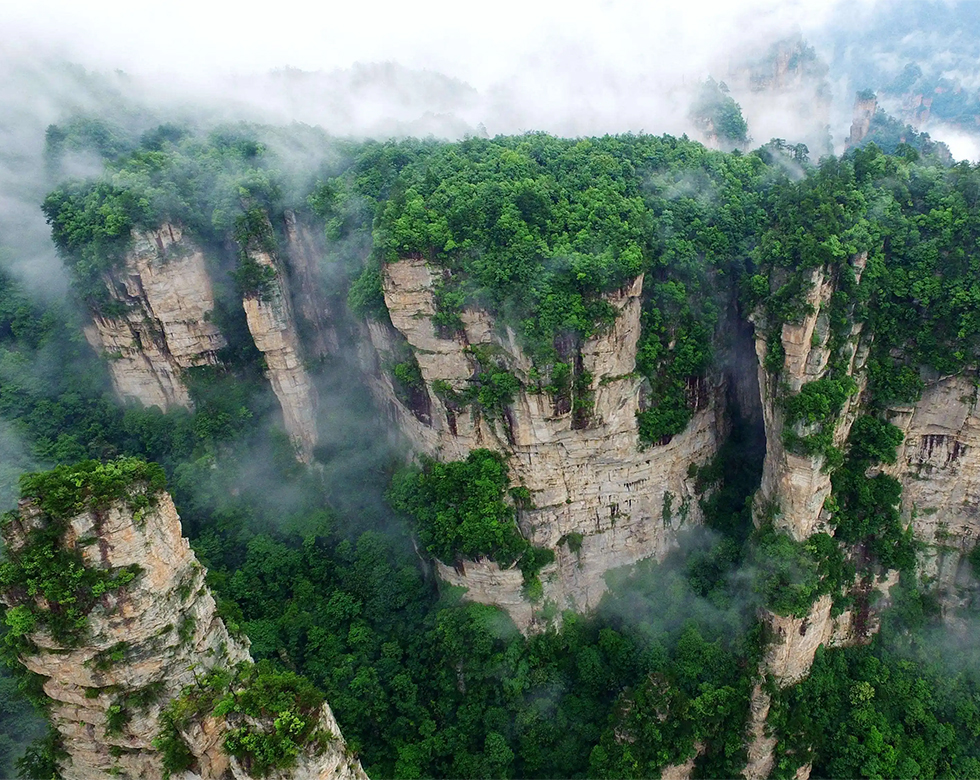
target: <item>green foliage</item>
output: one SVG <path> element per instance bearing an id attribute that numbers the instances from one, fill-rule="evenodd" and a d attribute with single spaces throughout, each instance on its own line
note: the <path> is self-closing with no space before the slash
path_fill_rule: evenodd
<path id="1" fill-rule="evenodd" d="M 838 379 L 826 377 L 806 383 L 801 387 L 799 392 L 784 399 L 783 403 L 786 415 L 782 436 L 788 450 L 802 454 L 821 454 L 832 458 L 833 438 L 838 416 L 845 402 L 857 389 L 856 382 L 849 376 L 845 375 Z"/>
<path id="2" fill-rule="evenodd" d="M 120 408 L 106 396 L 106 375 L 85 352 L 71 314 L 30 302 L 5 278 L 0 299 L 0 413 L 26 441 L 26 457 L 57 463 L 134 453 L 162 461 L 228 622 L 249 634 L 255 658 L 279 660 L 306 675 L 329 696 L 350 744 L 373 776 L 649 776 L 691 755 L 696 740 L 707 746 L 694 771 L 701 776 L 738 776 L 744 764 L 743 728 L 759 645 L 745 630 L 757 605 L 728 590 L 729 575 L 747 555 L 748 498 L 759 479 L 742 444 L 696 474 L 708 523 L 725 536 L 674 566 L 639 566 L 628 584 L 612 576 L 609 599 L 594 618 L 567 616 L 562 627 L 525 640 L 498 610 L 437 595 L 405 534 L 370 499 L 334 516 L 322 509 L 340 493 L 368 494 L 359 480 L 330 495 L 317 476 L 273 459 L 274 479 L 244 484 L 268 396 L 256 391 L 260 379 L 205 368 L 189 372 L 195 413 Z M 830 429 L 850 389 L 841 367 L 852 320 L 874 337 L 869 366 L 872 413 L 921 393 L 920 365 L 944 375 L 976 366 L 977 171 L 967 165 L 943 169 L 906 151 L 891 158 L 868 146 L 791 182 L 766 165 L 767 155 L 727 156 L 679 139 L 628 136 L 575 141 L 529 136 L 456 144 L 416 142 L 350 145 L 346 170 L 315 188 L 308 204 L 324 219 L 330 257 L 348 256 L 351 308 L 384 317 L 380 262 L 417 253 L 439 268 L 438 324 L 452 331 L 462 305 L 483 305 L 517 333 L 537 367 L 519 381 L 502 355 L 475 350 L 475 380 L 444 397 L 503 423 L 520 381 L 547 391 L 588 425 L 590 378 L 577 363 L 583 341 L 615 320 L 605 297 L 645 272 L 637 372 L 644 378 L 641 436 L 650 444 L 681 432 L 706 396 L 734 290 L 763 314 L 770 372 L 782 370 L 781 326 L 806 314 L 809 272 L 820 265 L 839 291 L 827 308 L 834 354 L 826 381 L 785 402 L 803 438 Z M 173 218 L 215 243 L 229 237 L 253 207 L 275 216 L 281 203 L 274 157 L 246 131 L 232 130 L 203 139 L 163 129 L 92 184 L 60 186 L 48 208 L 59 244 L 96 295 L 102 273 L 124 248 L 131 227 Z M 919 700 L 887 692 L 906 708 L 906 739 L 888 711 L 880 723 L 865 705 L 886 695 L 872 675 L 837 669 L 791 709 L 818 722 L 817 773 L 914 775 L 914 767 L 893 762 L 895 751 L 916 761 L 923 774 L 975 774 L 972 748 L 949 747 L 948 724 L 972 724 L 968 697 L 954 693 L 959 711 L 921 729 Z M 422 473 L 396 478 L 391 500 L 414 517 L 426 551 L 452 564 L 465 548 L 522 567 L 529 597 L 543 594 L 539 573 L 551 552 L 529 549 L 503 496 L 509 482 L 503 464 L 477 454 L 461 464 L 426 464 Z M 873 566 L 908 566 L 912 548 L 897 519 L 895 483 L 868 470 L 894 456 L 895 432 L 876 418 L 857 421 L 834 479 L 834 517 L 841 542 L 870 552 Z M 855 578 L 839 542 L 822 533 L 798 544 L 767 530 L 757 542 L 763 599 L 783 614 L 802 614 L 820 592 L 839 596 Z M 267 707 L 268 730 L 236 733 L 233 746 L 258 767 L 289 761 L 308 721 L 288 705 Z M 233 704 L 228 680 L 200 685 L 183 706 L 204 712 Z M 158 743 L 169 772 L 190 768 L 191 756 L 170 718 Z M 6 612 L 12 640 L 34 631 L 38 620 L 26 602 Z M 921 735 L 955 758 L 919 758 Z M 413 386 L 419 377 L 400 359 L 399 380 Z M 869 251 L 860 285 L 851 257 Z M 377 249 L 362 273 L 376 216 Z M 840 679 L 841 707 L 823 708 Z M 909 598 L 904 613 L 928 614 L 925 605 Z M 832 454 L 825 440 L 799 443 Z M 837 745 L 849 754 L 828 769 Z M 372 524 L 393 534 L 356 531 Z"/>
<path id="3" fill-rule="evenodd" d="M 969 259 L 980 227 L 979 171 L 966 164 L 942 168 L 933 161 L 924 164 L 906 155 L 886 155 L 874 144 L 853 151 L 846 160 L 828 160 L 801 182 L 777 184 L 771 195 L 773 226 L 762 234 L 756 256 L 759 267 L 771 281 L 772 291 L 763 301 L 771 346 L 782 323 L 795 321 L 806 312 L 807 269 L 822 267 L 834 274 L 844 303 L 874 336 L 869 366 L 872 390 L 881 406 L 913 401 L 921 391 L 918 366 L 926 366 L 946 376 L 974 364 L 979 350 L 976 274 Z M 855 281 L 850 259 L 867 252 L 866 266 L 858 286 Z M 765 294 L 761 284 L 753 283 L 751 290 Z"/>
<path id="4" fill-rule="evenodd" d="M 710 135 L 715 135 L 723 143 L 741 145 L 748 141 L 748 126 L 742 115 L 740 106 L 729 94 L 728 86 L 723 82 L 719 83 L 710 78 L 702 84 L 697 100 L 691 107 L 690 116 L 697 127 Z"/>
<path id="5" fill-rule="evenodd" d="M 132 716 L 123 704 L 117 701 L 109 706 L 106 711 L 105 735 L 109 736 L 121 734 Z"/>
<path id="6" fill-rule="evenodd" d="M 843 551 L 837 541 L 827 533 L 815 533 L 802 542 L 797 542 L 784 532 L 778 531 L 771 525 L 765 525 L 758 532 L 752 560 L 757 568 L 753 587 L 761 596 L 767 608 L 780 615 L 802 618 L 807 616 L 814 602 L 824 594 L 837 595 L 854 580 L 854 567 L 846 562 Z"/>
<path id="7" fill-rule="evenodd" d="M 584 537 L 581 533 L 575 532 L 571 532 L 559 538 L 559 546 L 566 544 L 570 552 L 577 554 L 581 549 Z"/>
<path id="8" fill-rule="evenodd" d="M 896 649 L 880 639 L 871 646 L 829 650 L 819 649 L 807 679 L 777 694 L 770 721 L 780 736 L 774 777 L 789 778 L 800 764 L 812 761 L 815 775 L 827 777 L 890 777 L 901 778 L 974 776 L 980 767 L 980 709 L 977 705 L 978 681 L 973 667 L 956 667 L 926 634 L 913 634 L 912 652 Z"/>
<path id="9" fill-rule="evenodd" d="M 181 732 L 189 726 L 192 721 L 212 714 L 217 701 L 229 693 L 234 674 L 224 669 L 214 668 L 204 676 L 196 677 L 195 683 L 187 687 L 161 711 L 158 719 L 160 730 L 152 743 L 154 748 L 160 751 L 165 777 L 184 772 L 194 766 L 194 757 Z"/>
<path id="10" fill-rule="evenodd" d="M 972 569 L 974 577 L 980 579 L 980 544 L 976 544 L 967 556 Z"/>
<path id="11" fill-rule="evenodd" d="M 420 391 L 425 389 L 425 385 L 418 362 L 413 353 L 407 359 L 392 366 L 391 372 L 394 378 L 404 393 L 409 393 L 412 391 Z"/>
<path id="12" fill-rule="evenodd" d="M 350 309 L 355 315 L 367 318 L 384 320 L 387 316 L 387 310 L 384 298 L 381 271 L 377 266 L 368 265 L 352 283 L 348 295 L 347 302 Z"/>
<path id="13" fill-rule="evenodd" d="M 149 202 L 137 192 L 120 187 L 108 181 L 89 183 L 71 183 L 50 193 L 44 200 L 43 209 L 52 230 L 52 236 L 57 246 L 72 259 L 75 280 L 82 295 L 102 302 L 107 296 L 102 276 L 120 261 L 128 245 L 132 226 L 144 223 L 149 217 Z"/>
<path id="14" fill-rule="evenodd" d="M 62 745 L 61 736 L 52 726 L 45 737 L 40 738 L 30 745 L 22 757 L 17 760 L 17 776 L 26 780 L 60 780 L 61 776 L 59 766 L 69 756 Z"/>
<path id="15" fill-rule="evenodd" d="M 21 477 L 21 498 L 30 499 L 53 520 L 66 520 L 86 510 L 97 512 L 106 509 L 112 502 L 125 501 L 131 510 L 136 511 L 152 505 L 158 493 L 166 488 L 166 476 L 160 466 L 135 457 L 124 457 L 105 463 L 89 460 L 70 466 L 59 466 L 49 471 L 26 474 Z"/>
<path id="16" fill-rule="evenodd" d="M 460 557 L 471 558 L 489 557 L 506 567 L 519 560 L 531 548 L 518 531 L 513 508 L 503 501 L 509 480 L 505 459 L 498 453 L 488 450 L 474 450 L 462 461 L 443 463 L 427 460 L 422 471 L 409 471 L 396 476 L 389 494 L 389 500 L 395 509 L 412 517 L 416 522 L 420 540 L 429 554 L 450 565 Z"/>
<path id="17" fill-rule="evenodd" d="M 386 262 L 409 256 L 424 257 L 453 271 L 449 288 L 439 291 L 441 324 L 452 330 L 461 302 L 472 299 L 515 325 L 536 360 L 546 364 L 554 358 L 554 336 L 566 331 L 586 338 L 608 320 L 609 312 L 597 297 L 622 285 L 641 271 L 649 226 L 632 167 L 618 141 L 608 140 L 569 142 L 538 134 L 511 139 L 471 140 L 440 148 L 403 170 L 398 189 L 385 206 L 379 222 L 378 242 Z"/>
<path id="18" fill-rule="evenodd" d="M 69 647 L 78 645 L 84 638 L 89 613 L 105 593 L 128 584 L 141 572 L 137 565 L 112 570 L 86 566 L 77 547 L 66 548 L 64 538 L 68 520 L 83 511 L 93 511 L 97 518 L 113 501 L 125 501 L 134 512 L 142 511 L 153 503 L 155 496 L 166 485 L 162 469 L 137 458 L 124 458 L 105 464 L 87 460 L 73 467 L 62 466 L 50 471 L 23 475 L 21 479 L 22 496 L 33 501 L 42 512 L 39 523 L 29 530 L 22 546 L 8 552 L 7 560 L 0 564 L 0 585 L 14 606 L 7 614 L 8 650 L 16 654 L 29 640 L 28 633 L 42 627 L 50 631 L 55 641 Z M 11 512 L 3 519 L 6 525 L 17 520 Z"/>
<path id="19" fill-rule="evenodd" d="M 832 481 L 837 507 L 832 520 L 836 526 L 836 537 L 849 544 L 861 543 L 874 562 L 885 569 L 897 569 L 908 572 L 915 566 L 915 552 L 911 528 L 905 529 L 900 513 L 901 483 L 890 475 L 879 473 L 869 478 L 868 469 L 879 463 L 895 463 L 896 449 L 904 437 L 898 428 L 875 417 L 865 415 L 859 418 L 853 424 L 848 441 L 849 449 L 842 467 L 832 475 Z"/>
<path id="20" fill-rule="evenodd" d="M 189 230 L 198 240 L 220 244 L 230 238 L 237 239 L 243 256 L 234 277 L 245 294 L 268 295 L 269 271 L 245 256 L 246 244 L 269 251 L 275 244 L 268 215 L 282 208 L 281 174 L 275 169 L 276 159 L 257 138 L 260 129 L 244 127 L 218 129 L 204 138 L 174 126 L 163 126 L 143 137 L 141 145 L 109 159 L 102 175 L 94 180 L 66 182 L 47 196 L 42 207 L 52 228 L 52 237 L 72 271 L 73 281 L 81 295 L 97 306 L 112 305 L 103 276 L 121 262 L 134 228 L 154 228 L 170 220 Z"/>
<path id="21" fill-rule="evenodd" d="M 301 752 L 321 753 L 336 736 L 319 729 L 320 712 L 325 696 L 306 679 L 292 672 L 277 670 L 270 662 L 260 662 L 249 668 L 232 683 L 232 691 L 218 702 L 214 712 L 225 715 L 232 724 L 244 717 L 244 724 L 229 731 L 224 742 L 225 751 L 241 760 L 247 771 L 264 776 L 274 769 L 286 769 L 294 765 Z"/>
<path id="22" fill-rule="evenodd" d="M 276 289 L 277 277 L 275 268 L 271 265 L 260 264 L 254 257 L 254 252 L 262 252 L 275 258 L 277 250 L 274 233 L 266 211 L 260 207 L 253 206 L 235 220 L 235 241 L 239 248 L 238 257 L 238 266 L 232 275 L 241 294 L 245 297 L 254 297 L 264 301 L 270 301 Z"/>

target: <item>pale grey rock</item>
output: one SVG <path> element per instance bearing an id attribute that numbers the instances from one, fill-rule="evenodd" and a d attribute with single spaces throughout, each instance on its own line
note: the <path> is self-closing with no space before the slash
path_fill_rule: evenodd
<path id="1" fill-rule="evenodd" d="M 182 374 L 183 369 L 217 363 L 217 352 L 227 344 L 211 317 L 214 307 L 214 295 L 203 252 L 177 224 L 165 223 L 159 229 L 134 231 L 130 248 L 121 267 L 106 275 L 105 280 L 111 299 L 128 307 L 125 314 L 114 317 L 95 311 L 92 325 L 84 329 L 88 341 L 107 358 L 114 389 L 121 399 L 139 401 L 145 406 L 157 406 L 164 410 L 178 406 L 190 408 L 191 402 Z"/>
<path id="2" fill-rule="evenodd" d="M 705 463 L 716 453 L 724 432 L 720 409 L 721 387 L 706 387 L 704 405 L 685 430 L 661 446 L 640 447 L 636 414 L 640 407 L 641 379 L 633 372 L 639 335 L 642 276 L 606 298 L 620 313 L 611 327 L 582 344 L 583 368 L 591 373 L 595 400 L 593 417 L 586 427 L 575 427 L 571 413 L 557 413 L 549 395 L 531 391 L 531 361 L 522 351 L 513 332 L 497 324 L 488 312 L 468 307 L 462 312 L 464 333 L 441 339 L 431 320 L 436 310 L 433 289 L 438 271 L 419 259 L 405 259 L 385 266 L 384 294 L 393 327 L 412 345 L 432 403 L 430 421 L 421 421 L 396 400 L 389 381 L 379 376 L 372 381 L 374 390 L 386 403 L 394 420 L 417 451 L 445 460 L 462 459 L 475 448 L 491 448 L 507 455 L 514 485 L 529 489 L 533 508 L 519 510 L 520 529 L 531 543 L 554 550 L 558 559 L 541 572 L 545 603 L 586 611 L 596 605 L 605 591 L 604 572 L 651 557 L 662 558 L 674 544 L 680 526 L 702 522 L 688 467 Z M 524 384 L 504 420 L 489 420 L 469 409 L 454 414 L 431 388 L 441 380 L 459 391 L 479 368 L 470 346 L 489 347 Z M 438 569 L 447 581 L 470 588 L 467 598 L 504 607 L 523 631 L 537 625 L 534 610 L 521 599 L 519 570 L 501 571 L 493 562 L 465 562 L 463 573 L 444 566 Z M 372 343 L 380 354 L 395 353 L 394 335 L 382 324 L 367 325 Z M 559 541 L 571 534 L 582 534 L 582 548 L 575 554 Z"/>

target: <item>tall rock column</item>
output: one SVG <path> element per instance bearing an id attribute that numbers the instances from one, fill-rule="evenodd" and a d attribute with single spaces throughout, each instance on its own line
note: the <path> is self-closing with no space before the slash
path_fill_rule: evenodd
<path id="1" fill-rule="evenodd" d="M 770 374 L 765 365 L 769 346 L 767 325 L 760 316 L 756 318 L 756 347 L 767 444 L 762 483 L 755 502 L 756 525 L 771 517 L 775 527 L 799 542 L 819 531 L 832 533 L 824 503 L 831 493 L 832 485 L 824 454 L 798 454 L 785 445 L 784 429 L 788 424 L 782 398 L 796 394 L 808 383 L 826 377 L 831 358 L 830 300 L 836 289 L 833 269 L 822 267 L 811 270 L 804 316 L 797 322 L 783 323 L 779 336 L 785 358 L 779 375 Z M 768 612 L 764 615 L 774 640 L 762 662 L 761 674 L 783 687 L 796 683 L 808 674 L 818 646 L 853 642 L 850 611 L 832 618 L 832 598 L 824 595 L 813 604 L 808 615 L 800 619 Z M 857 383 L 857 391 L 849 396 L 831 424 L 833 446 L 842 447 L 860 410 L 858 397 L 866 382 L 863 371 L 869 348 L 860 323 L 853 323 L 844 343 L 845 371 Z M 767 732 L 766 725 L 772 699 L 760 682 L 752 693 L 749 724 L 749 759 L 744 775 L 751 780 L 767 777 L 773 767 L 776 738 Z M 852 257 L 852 266 L 858 282 L 867 256 Z M 805 766 L 801 776 L 810 772 Z"/>
<path id="2" fill-rule="evenodd" d="M 215 601 L 205 583 L 205 572 L 181 534 L 181 524 L 170 496 L 161 489 L 163 476 L 160 468 L 131 458 L 103 465 L 90 462 L 28 477 L 19 511 L 6 516 L 2 531 L 8 554 L 1 576 L 11 635 L 18 641 L 20 663 L 43 679 L 43 691 L 50 700 L 48 714 L 67 754 L 60 768 L 65 780 L 87 780 L 111 776 L 162 779 L 172 769 L 159 746 L 162 713 L 220 671 L 249 668 L 248 640 L 231 636 L 216 611 Z M 233 723 L 197 706 L 181 728 L 184 778 L 248 777 L 247 761 L 227 750 L 226 738 Z M 304 753 L 282 778 L 363 778 L 359 765 L 347 752 L 329 707 L 323 706 L 320 732 L 332 738 Z"/>
<path id="3" fill-rule="evenodd" d="M 269 379 L 282 410 L 286 430 L 297 450 L 299 458 L 305 462 L 310 462 L 317 441 L 316 416 L 317 397 L 311 378 L 303 363 L 300 344 L 286 281 L 280 264 L 277 260 L 271 226 L 266 215 L 252 217 L 259 223 L 254 235 L 240 241 L 244 262 L 254 264 L 261 282 L 245 294 L 243 301 L 248 327 L 256 347 L 264 356 Z"/>
<path id="4" fill-rule="evenodd" d="M 121 266 L 106 274 L 105 281 L 110 301 L 93 312 L 93 325 L 85 329 L 88 341 L 108 359 L 110 375 L 117 394 L 124 400 L 138 400 L 146 406 L 157 406 L 165 410 L 177 406 L 190 407 L 191 401 L 181 373 L 186 368 L 217 363 L 217 352 L 227 344 L 211 317 L 216 303 L 203 252 L 185 233 L 179 224 L 165 223 L 158 228 L 133 231 L 131 246 Z"/>
<path id="5" fill-rule="evenodd" d="M 331 304 L 324 290 L 324 274 L 318 262 L 322 256 L 322 240 L 295 212 L 286 210 L 283 217 L 286 250 L 296 282 L 294 286 L 298 312 L 309 326 L 310 334 L 304 341 L 304 346 L 313 357 L 321 357 L 338 353 L 339 341 Z"/>

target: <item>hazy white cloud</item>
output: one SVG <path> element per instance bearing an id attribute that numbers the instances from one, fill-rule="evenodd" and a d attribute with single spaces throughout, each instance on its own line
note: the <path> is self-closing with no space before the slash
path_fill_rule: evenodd
<path id="1" fill-rule="evenodd" d="M 819 26 L 843 0 L 755 0 L 672 3 L 614 0 L 578 4 L 560 0 L 498 0 L 491 4 L 462 4 L 441 0 L 407 3 L 384 0 L 316 4 L 287 0 L 272 4 L 250 0 L 231 4 L 209 0 L 177 0 L 120 4 L 115 0 L 34 0 L 2 4 L 0 15 L 6 46 L 43 42 L 71 57 L 97 66 L 140 72 L 168 71 L 188 75 L 226 71 L 262 71 L 286 65 L 311 70 L 345 67 L 356 61 L 394 60 L 408 67 L 437 69 L 465 79 L 481 88 L 576 45 L 610 69 L 633 75 L 654 70 L 675 74 L 688 73 L 732 48 L 739 40 L 771 36 L 774 31 Z"/>

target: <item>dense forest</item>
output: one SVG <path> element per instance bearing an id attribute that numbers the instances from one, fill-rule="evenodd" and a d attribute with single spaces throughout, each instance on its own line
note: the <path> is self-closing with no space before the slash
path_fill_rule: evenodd
<path id="1" fill-rule="evenodd" d="M 843 609 L 868 573 L 901 570 L 882 629 L 867 646 L 821 650 L 809 678 L 776 694 L 779 777 L 812 760 L 817 777 L 977 776 L 980 772 L 980 681 L 973 649 L 944 642 L 938 608 L 915 574 L 915 544 L 897 512 L 901 487 L 874 466 L 892 461 L 899 442 L 886 410 L 918 399 L 926 376 L 976 371 L 980 348 L 980 168 L 946 162 L 927 145 L 896 144 L 887 154 L 874 144 L 813 164 L 782 144 L 723 154 L 682 138 L 629 135 L 566 140 L 539 133 L 465 141 L 342 142 L 308 129 L 237 125 L 201 131 L 171 123 L 137 134 L 95 119 L 48 128 L 46 153 L 54 183 L 42 206 L 72 281 L 67 302 L 41 302 L 7 272 L 0 276 L 0 416 L 3 420 L 2 502 L 5 509 L 37 482 L 22 471 L 130 455 L 159 465 L 230 630 L 248 635 L 254 659 L 303 676 L 330 701 L 349 744 L 372 777 L 649 777 L 696 756 L 695 777 L 733 777 L 745 767 L 748 700 L 768 641 L 760 610 L 800 616 L 824 593 Z M 453 334 L 464 306 L 479 305 L 513 329 L 533 363 L 533 391 L 563 397 L 585 418 L 591 403 L 575 350 L 616 316 L 602 297 L 643 272 L 642 324 L 636 369 L 649 388 L 638 420 L 643 447 L 681 433 L 695 410 L 691 381 L 719 372 L 731 353 L 729 318 L 757 311 L 771 342 L 766 368 L 779 378 L 780 328 L 805 314 L 808 273 L 819 267 L 838 274 L 831 329 L 838 337 L 828 374 L 785 402 L 787 448 L 825 455 L 833 474 L 836 532 L 796 542 L 769 524 L 753 525 L 751 498 L 761 479 L 763 448 L 749 424 L 734 415 L 725 447 L 698 476 L 706 528 L 688 530 L 668 559 L 609 574 L 610 591 L 593 615 L 555 614 L 548 630 L 524 637 L 497 608 L 467 602 L 433 575 L 431 561 L 484 556 L 522 569 L 529 598 L 550 551 L 532 547 L 519 532 L 504 459 L 487 449 L 448 463 L 408 460 L 356 378 L 352 349 L 314 366 L 322 394 L 343 411 L 320 422 L 325 434 L 310 466 L 297 463 L 244 323 L 239 297 L 262 294 L 266 271 L 231 248 L 236 240 L 281 241 L 266 218 L 290 208 L 322 227 L 330 290 L 349 341 L 361 318 L 387 318 L 381 287 L 382 264 L 419 256 L 441 270 L 437 324 Z M 222 265 L 215 316 L 229 341 L 221 365 L 187 372 L 195 410 L 162 411 L 115 401 L 104 363 L 81 336 L 88 311 L 114 312 L 102 278 L 124 253 L 132 228 L 183 223 Z M 44 710 L 30 679 L 16 677 L 20 613 L 8 609 L 6 641 L 12 672 L 2 678 L 0 776 L 14 775 L 19 746 L 41 731 L 22 695 Z M 842 447 L 828 434 L 846 399 L 859 391 L 846 370 L 845 332 L 856 320 L 873 332 L 865 409 Z M 502 416 L 522 380 L 489 353 L 464 394 L 445 387 L 455 404 Z M 714 127 L 737 143 L 748 140 L 723 89 L 708 84 L 702 109 L 720 112 Z M 18 762 L 23 777 L 51 776 L 56 739 L 42 736 Z M 99 155 L 105 168 L 93 178 L 62 179 L 73 154 Z M 421 377 L 408 357 L 387 369 L 407 396 Z M 865 553 L 858 569 L 845 553 L 858 544 Z M 6 562 L 0 582 L 25 576 Z M 867 257 L 859 283 L 849 260 Z M 302 166 L 287 153 L 303 148 Z"/>

